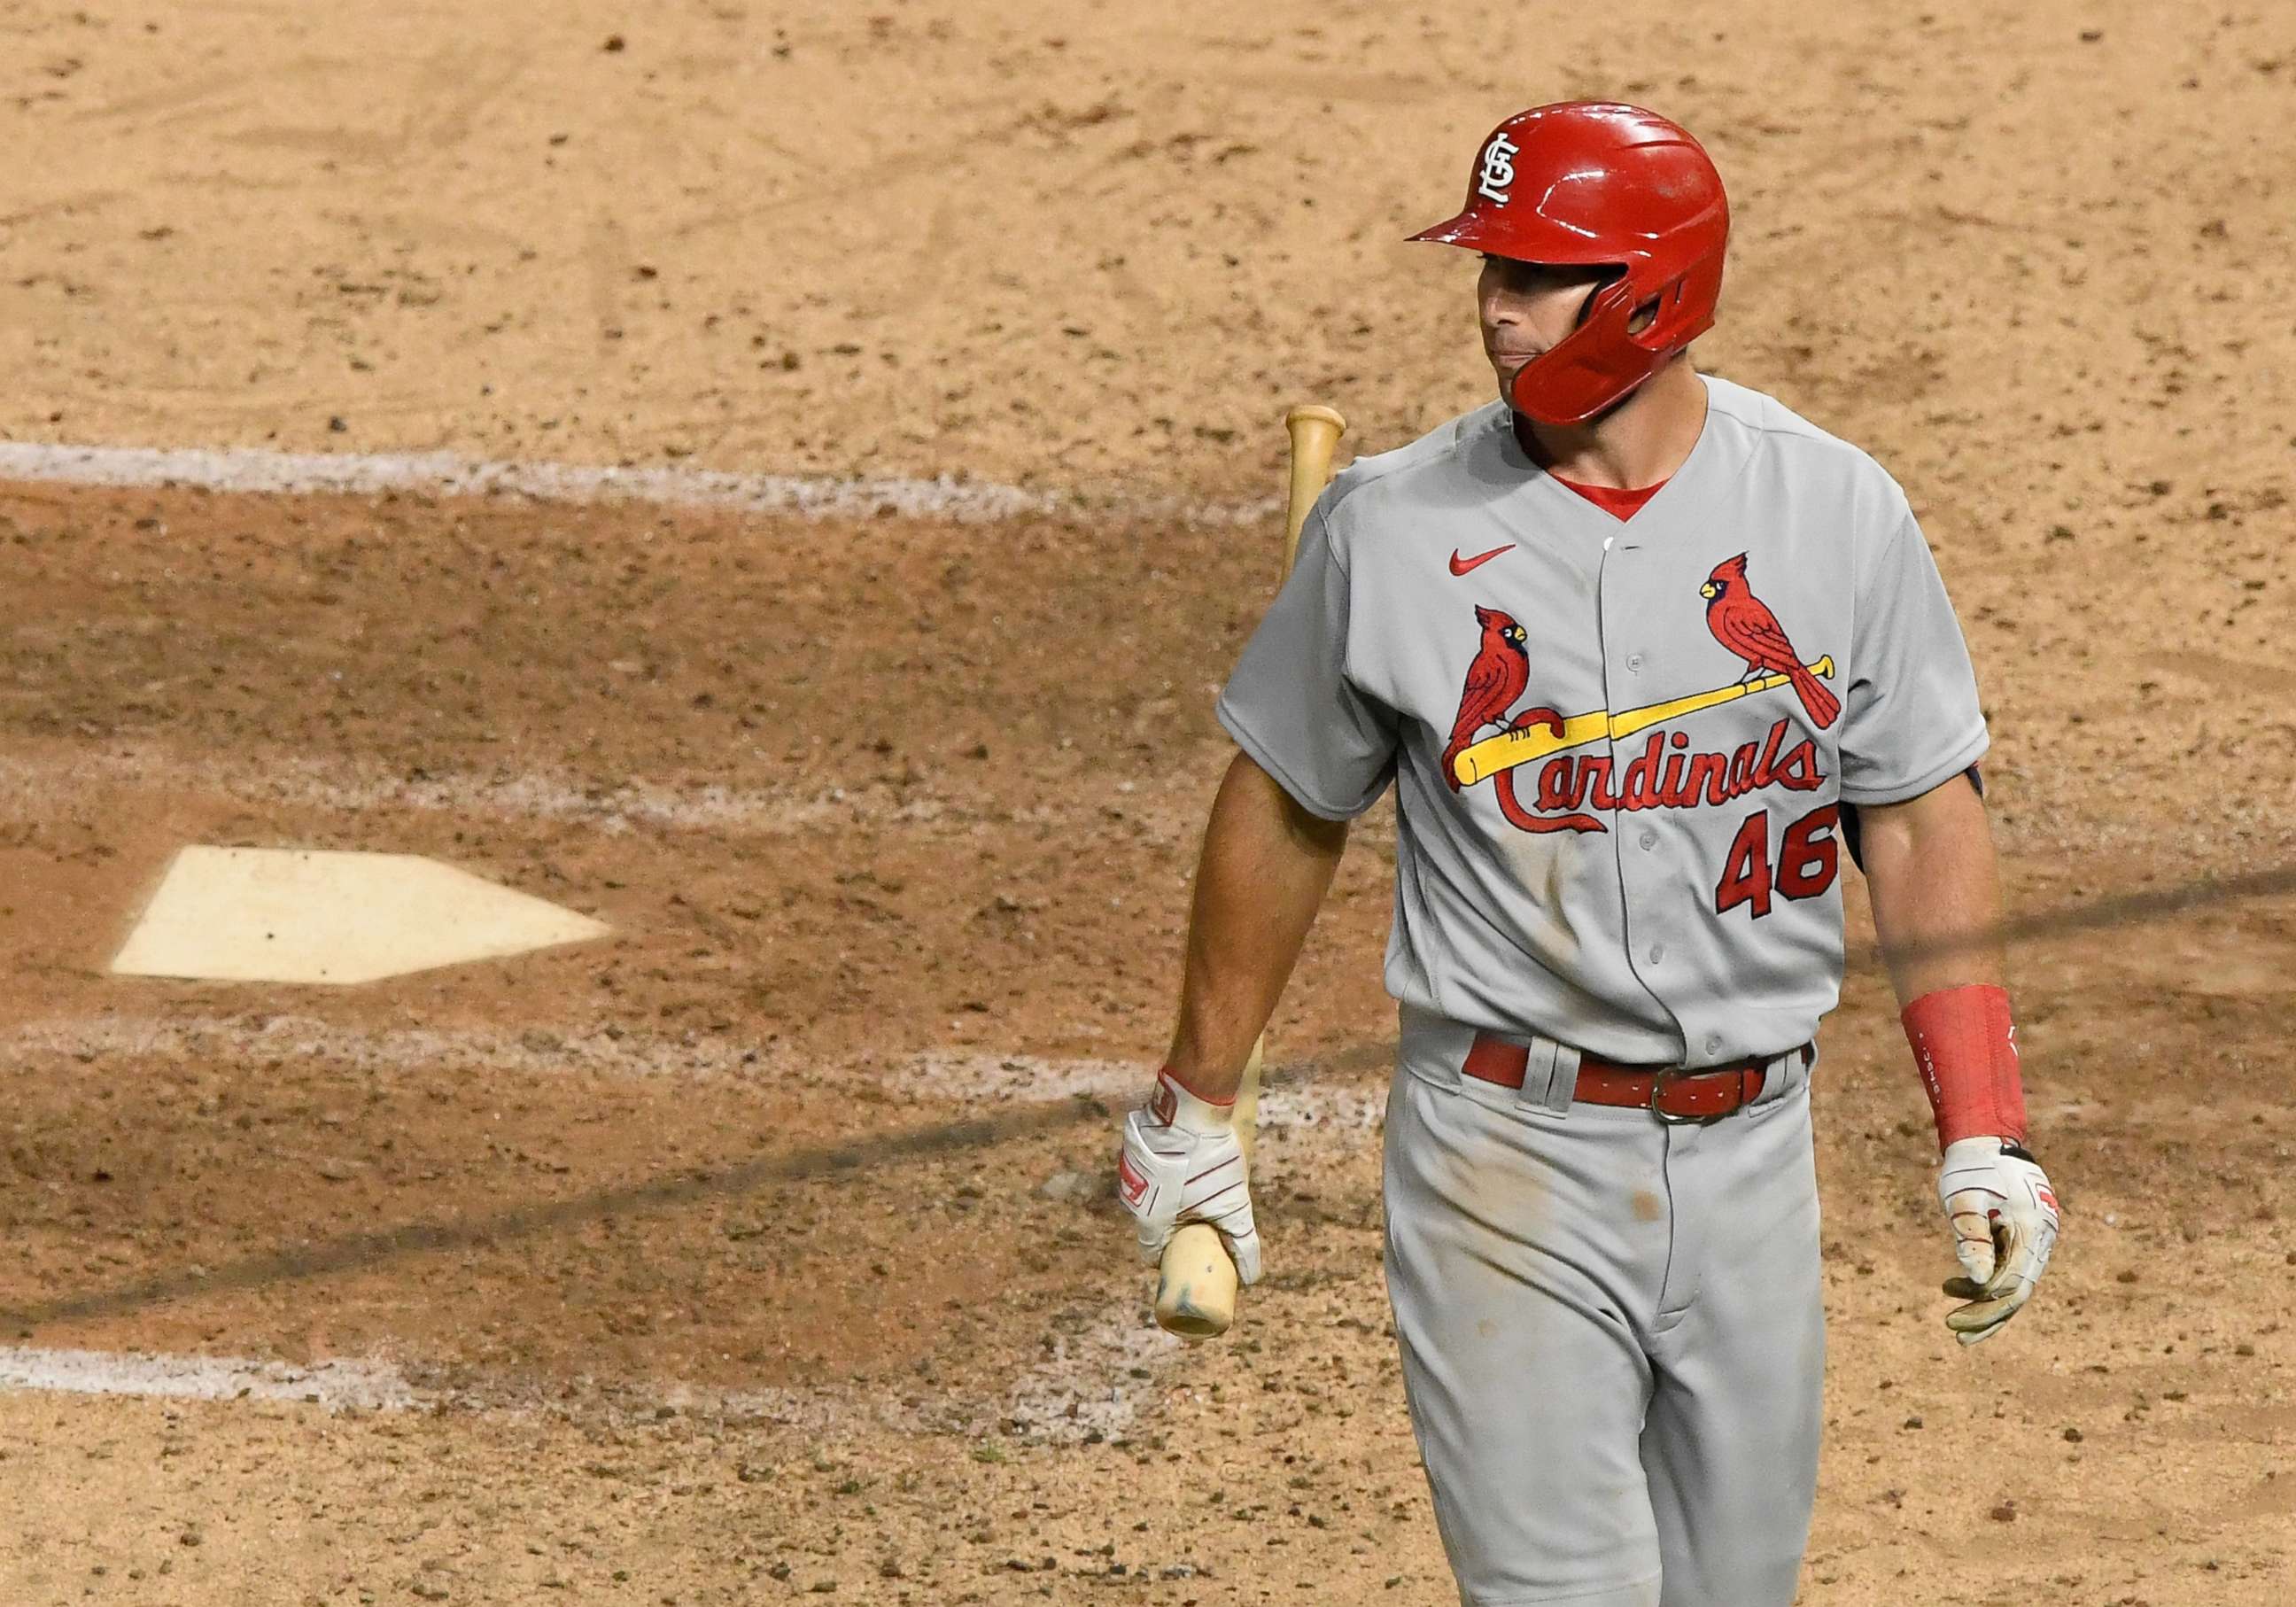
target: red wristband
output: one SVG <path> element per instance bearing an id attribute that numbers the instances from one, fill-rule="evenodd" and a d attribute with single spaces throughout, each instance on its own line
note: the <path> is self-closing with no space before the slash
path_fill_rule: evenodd
<path id="1" fill-rule="evenodd" d="M 2007 991 L 1997 986 L 1972 985 L 1927 993 L 1906 1006 L 1900 1016 L 1926 1093 L 1931 1104 L 1941 1149 L 1962 1138 L 1986 1135 L 2022 1143 L 2027 1135 L 2027 1115 Z"/>

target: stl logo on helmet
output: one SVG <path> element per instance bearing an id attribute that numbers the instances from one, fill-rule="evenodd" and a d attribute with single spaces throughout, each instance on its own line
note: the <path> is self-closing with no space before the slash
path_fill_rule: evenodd
<path id="1" fill-rule="evenodd" d="M 1503 131 L 1494 135 L 1484 150 L 1476 192 L 1499 206 L 1507 205 L 1509 199 L 1508 193 L 1516 176 L 1513 158 L 1521 150 Z"/>

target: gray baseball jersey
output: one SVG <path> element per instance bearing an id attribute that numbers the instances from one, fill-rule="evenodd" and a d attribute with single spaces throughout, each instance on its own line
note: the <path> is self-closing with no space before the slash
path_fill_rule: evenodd
<path id="1" fill-rule="evenodd" d="M 1631 520 L 1621 520 L 1535 468 L 1496 402 L 1395 451 L 1358 460 L 1332 482 L 1308 519 L 1293 570 L 1218 701 L 1218 716 L 1243 750 L 1310 812 L 1351 819 L 1398 785 L 1397 890 L 1385 981 L 1402 1004 L 1497 1033 L 1546 1035 L 1616 1061 L 1706 1066 L 1806 1043 L 1838 996 L 1842 956 L 1840 807 L 1912 799 L 1973 765 L 1988 743 L 1969 656 L 1931 554 L 1899 487 L 1871 458 L 1758 392 L 1708 376 L 1709 418 L 1689 459 Z"/>

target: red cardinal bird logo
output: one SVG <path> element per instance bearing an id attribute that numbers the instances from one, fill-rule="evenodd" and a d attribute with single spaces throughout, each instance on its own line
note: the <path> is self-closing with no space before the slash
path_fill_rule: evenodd
<path id="1" fill-rule="evenodd" d="M 1821 730 L 1830 727 L 1841 713 L 1840 701 L 1805 665 L 1769 608 L 1749 590 L 1746 578 L 1747 554 L 1741 553 L 1717 565 L 1700 591 L 1707 602 L 1706 618 L 1710 633 L 1720 644 L 1746 661 L 1746 679 L 1763 672 L 1786 676 L 1813 723 Z"/>
<path id="2" fill-rule="evenodd" d="M 1473 610 L 1481 632 L 1480 646 L 1466 675 L 1453 732 L 1440 761 L 1444 778 L 1455 792 L 1460 790 L 1454 762 L 1486 726 L 1496 725 L 1508 729 L 1536 722 L 1560 730 L 1562 717 L 1550 708 L 1527 710 L 1510 723 L 1505 713 L 1528 685 L 1527 631 L 1506 612 L 1478 606 Z"/>

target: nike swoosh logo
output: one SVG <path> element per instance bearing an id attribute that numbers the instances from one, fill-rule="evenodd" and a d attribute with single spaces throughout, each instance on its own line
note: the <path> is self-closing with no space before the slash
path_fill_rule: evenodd
<path id="1" fill-rule="evenodd" d="M 1449 559 L 1450 573 L 1456 577 L 1463 577 L 1480 565 L 1512 549 L 1515 544 L 1508 544 L 1463 561 L 1456 548 Z"/>

